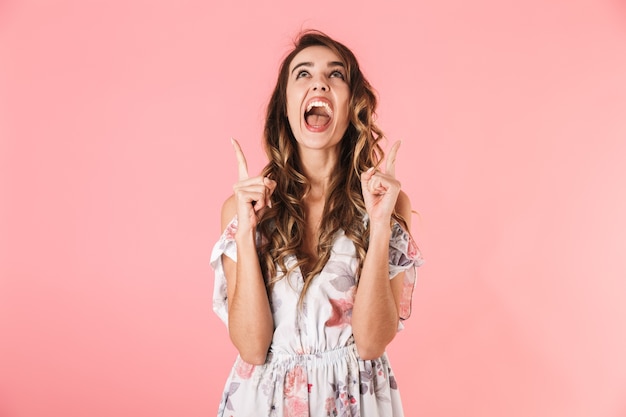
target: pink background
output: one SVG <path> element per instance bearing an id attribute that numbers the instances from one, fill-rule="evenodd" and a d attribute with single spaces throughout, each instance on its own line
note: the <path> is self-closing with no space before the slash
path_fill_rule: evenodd
<path id="1" fill-rule="evenodd" d="M 397 172 L 415 207 L 414 231 L 426 258 L 415 293 L 413 317 L 388 349 L 404 396 L 406 416 L 626 417 L 626 6 L 618 0 L 481 0 L 312 2 L 106 1 L 0 1 L 0 417 L 214 416 L 235 351 L 210 305 L 213 277 L 208 265 L 210 250 L 219 233 L 219 209 L 237 175 L 229 136 L 239 138 L 255 172 L 263 166 L 260 137 L 264 109 L 280 60 L 299 28 L 316 27 L 351 46 L 380 96 L 379 123 L 391 140 L 403 139 Z"/>

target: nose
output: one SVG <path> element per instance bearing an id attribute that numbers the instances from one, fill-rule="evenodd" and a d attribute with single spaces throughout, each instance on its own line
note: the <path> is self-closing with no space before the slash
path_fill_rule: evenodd
<path id="1" fill-rule="evenodd" d="M 328 91 L 329 89 L 328 85 L 325 82 L 325 81 L 319 78 L 315 80 L 313 84 L 313 90 L 316 91 Z"/>

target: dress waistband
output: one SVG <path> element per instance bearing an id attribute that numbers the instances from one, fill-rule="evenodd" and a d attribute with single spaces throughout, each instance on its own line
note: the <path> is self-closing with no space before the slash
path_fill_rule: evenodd
<path id="1" fill-rule="evenodd" d="M 345 359 L 358 361 L 359 359 L 355 344 L 351 344 L 344 347 L 310 354 L 298 354 L 283 352 L 269 352 L 267 357 L 266 364 L 271 364 L 280 366 L 284 366 L 289 368 L 298 365 L 309 367 L 327 366 L 337 362 L 347 361 Z"/>

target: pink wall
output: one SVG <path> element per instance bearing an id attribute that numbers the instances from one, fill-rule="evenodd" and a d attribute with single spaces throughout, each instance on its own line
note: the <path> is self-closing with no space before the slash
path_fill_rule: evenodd
<path id="1" fill-rule="evenodd" d="M 427 2 L 277 2 L 272 7 L 259 2 L 4 1 L 0 9 L 0 417 L 213 416 L 235 352 L 210 306 L 212 274 L 207 263 L 211 247 L 219 233 L 219 209 L 237 175 L 229 137 L 240 138 L 254 172 L 264 164 L 259 145 L 263 110 L 279 64 L 292 36 L 302 27 L 318 27 L 352 46 L 382 100 L 378 120 L 390 139 L 404 139 L 396 170 L 417 211 L 414 230 L 427 260 L 416 289 L 413 317 L 389 349 L 404 396 L 407 416 L 626 417 L 626 52 L 626 6 L 617 0 L 529 0 L 522 2 L 444 0 Z"/>

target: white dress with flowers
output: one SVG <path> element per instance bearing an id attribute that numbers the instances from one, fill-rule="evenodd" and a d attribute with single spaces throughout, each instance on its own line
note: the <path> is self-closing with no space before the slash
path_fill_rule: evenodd
<path id="1" fill-rule="evenodd" d="M 274 334 L 265 364 L 254 366 L 237 357 L 228 378 L 218 412 L 218 417 L 297 417 L 340 416 L 389 417 L 404 416 L 397 385 L 386 354 L 375 360 L 361 360 L 356 350 L 352 333 L 351 316 L 357 281 L 356 273 L 357 261 L 354 243 L 341 232 L 337 232 L 328 263 L 314 279 L 306 293 L 302 310 L 297 305 L 303 282 L 301 273 L 298 269 L 274 285 L 270 300 L 274 323 Z M 404 270 L 404 288 L 401 304 L 401 317 L 406 319 L 410 315 L 412 293 L 416 276 L 416 266 L 421 265 L 421 257 L 414 243 L 400 225 L 394 224 L 389 247 L 390 279 Z M 228 316 L 226 282 L 221 258 L 223 254 L 236 261 L 236 245 L 234 239 L 237 224 L 236 217 L 226 229 L 214 247 L 211 256 L 211 265 L 215 271 L 213 307 L 218 316 L 227 324 Z M 286 266 L 291 266 L 296 259 L 289 259 Z"/>

